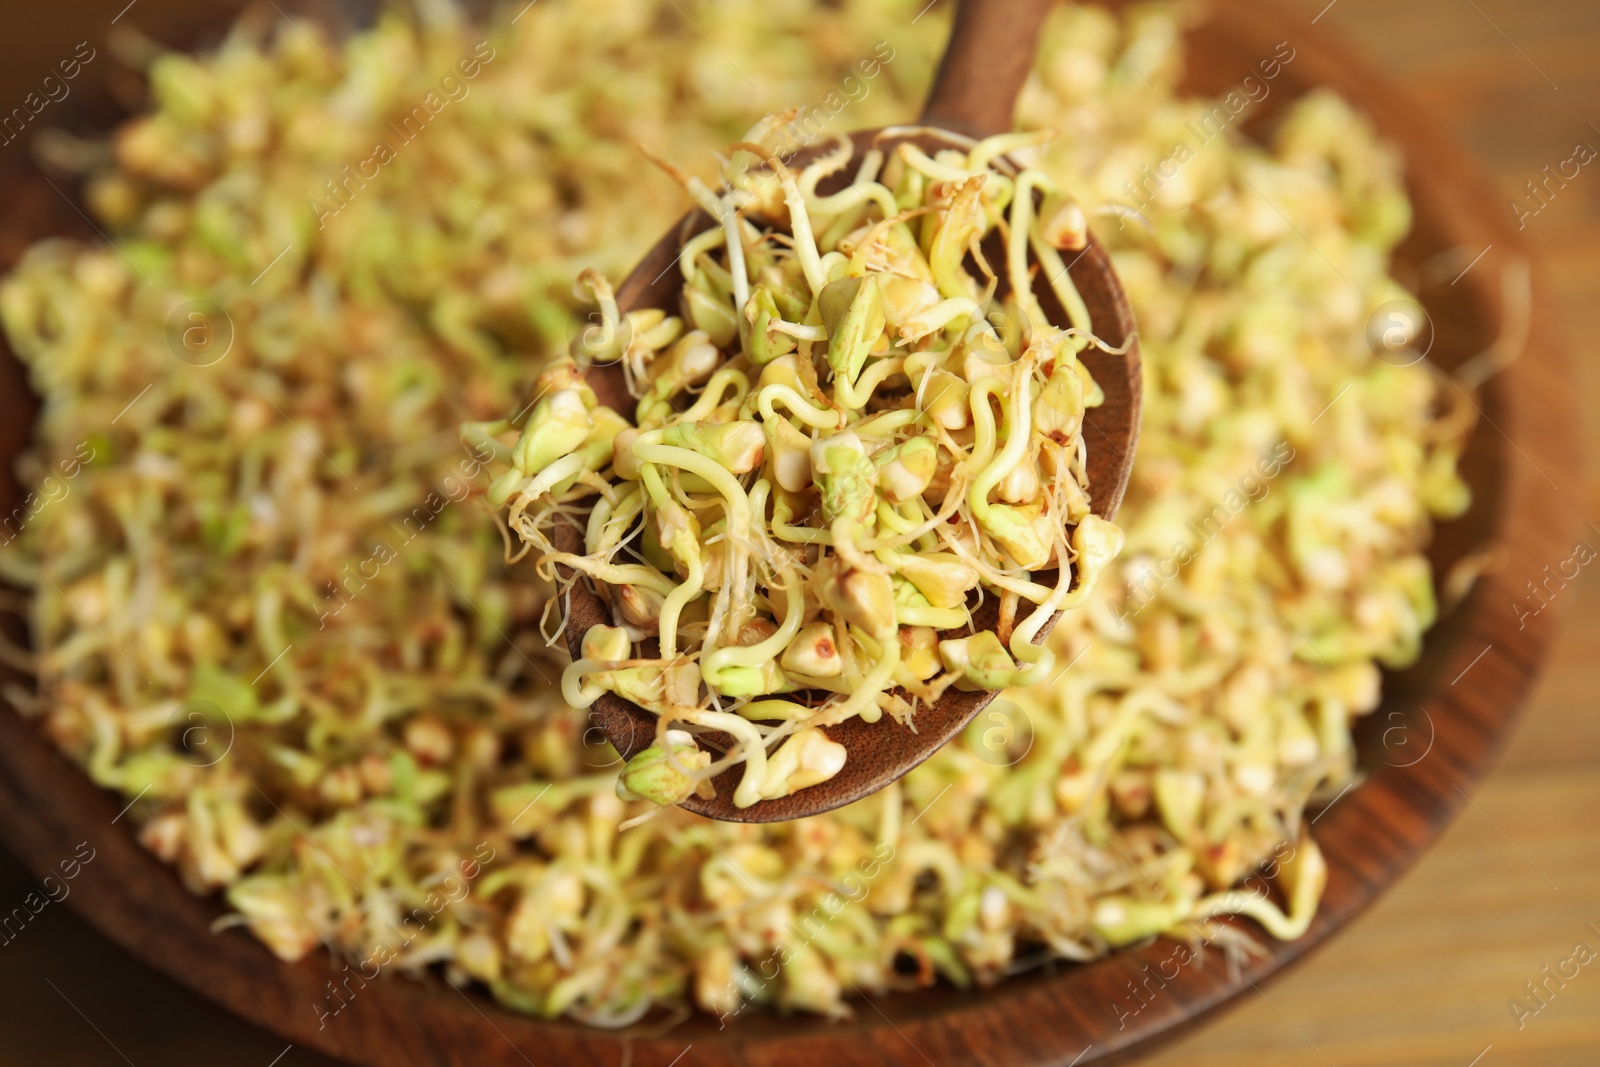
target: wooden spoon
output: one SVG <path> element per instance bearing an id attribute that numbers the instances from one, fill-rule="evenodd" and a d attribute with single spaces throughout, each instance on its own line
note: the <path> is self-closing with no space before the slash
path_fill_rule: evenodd
<path id="1" fill-rule="evenodd" d="M 852 133 L 856 159 L 817 189 L 826 196 L 847 184 L 862 153 L 874 146 L 886 151 L 908 141 L 930 153 L 1011 129 L 1014 103 L 1028 72 L 1049 0 L 963 0 L 920 125 Z M 915 731 L 887 716 L 872 725 L 858 718 L 823 729 L 849 752 L 843 771 L 829 781 L 741 809 L 731 799 L 745 767 L 737 764 L 714 779 L 715 799 L 691 797 L 681 806 L 704 816 L 738 822 L 782 821 L 821 813 L 875 792 L 903 776 L 955 736 L 997 695 L 997 691 L 963 692 L 950 689 L 935 705 L 921 704 L 913 716 Z M 1105 252 L 1093 239 L 1068 265 L 1070 275 L 1089 311 L 1096 335 L 1121 355 L 1091 347 L 1080 355 L 1105 393 L 1105 403 L 1086 412 L 1087 465 L 1093 513 L 1107 520 L 1115 515 L 1129 477 L 1138 430 L 1141 391 L 1140 360 L 1132 314 Z M 714 224 L 704 212 L 691 212 L 657 243 L 616 291 L 621 311 L 661 308 L 676 314 L 684 278 L 674 264 L 685 241 Z M 592 718 L 624 759 L 655 742 L 657 715 L 608 692 L 592 706 Z M 566 634 L 573 657 L 579 657 L 582 637 L 592 625 L 613 623 L 610 610 L 584 579 L 571 583 Z M 637 405 L 627 390 L 620 363 L 587 370 L 586 377 L 601 403 L 623 413 Z M 1034 291 L 1051 323 L 1068 321 L 1046 278 L 1038 276 Z M 975 630 L 995 628 L 998 598 L 990 595 L 972 617 Z M 563 551 L 583 551 L 577 528 L 561 525 L 556 542 Z M 1008 720 L 1000 724 L 1007 739 L 1028 726 Z M 792 162 L 801 167 L 821 150 L 797 152 Z M 1036 580 L 1053 585 L 1055 572 L 1043 572 Z M 561 567 L 563 580 L 572 581 L 572 571 Z M 1020 605 L 1018 622 L 1032 605 Z"/>

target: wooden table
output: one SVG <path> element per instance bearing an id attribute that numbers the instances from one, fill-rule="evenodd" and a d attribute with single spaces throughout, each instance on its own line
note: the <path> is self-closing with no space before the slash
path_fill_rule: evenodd
<path id="1" fill-rule="evenodd" d="M 1551 667 L 1499 766 L 1440 842 L 1392 892 L 1309 961 L 1201 1030 L 1144 1061 L 1150 1067 L 1576 1067 L 1600 1062 L 1600 954 L 1560 986 L 1553 977 L 1580 941 L 1600 953 L 1600 716 L 1592 712 L 1600 685 L 1600 568 L 1589 567 L 1561 593 L 1568 620 Z M 1291 0 L 1305 15 L 1308 35 L 1329 29 L 1350 36 L 1487 163 L 1510 200 L 1544 169 L 1569 158 L 1580 140 L 1600 151 L 1600 5 L 1591 0 L 1407 0 Z M 338 1067 L 332 1062 L 240 1023 L 153 973 L 93 933 L 62 905 L 52 904 L 0 956 L 0 1067 L 227 1064 L 249 1067 Z M 1582 340 L 1600 334 L 1600 161 L 1581 170 L 1525 227 L 1557 300 L 1574 357 L 1574 388 L 1600 410 L 1600 364 L 1589 358 Z M 8 857 L 0 853 L 0 901 L 21 900 L 37 884 Z M 1600 418 L 1585 427 L 1585 454 L 1600 457 Z M 1600 521 L 1595 484 L 1570 488 L 1585 495 L 1584 512 Z M 1527 994 L 1529 982 L 1547 987 L 1542 1007 Z M 1502 267 L 1494 248 L 1475 269 Z M 1528 1007 L 1519 1021 L 1509 1004 L 1518 998 Z"/>

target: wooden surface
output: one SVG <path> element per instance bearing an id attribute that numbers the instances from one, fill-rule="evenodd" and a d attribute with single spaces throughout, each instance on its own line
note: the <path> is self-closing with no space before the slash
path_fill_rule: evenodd
<path id="1" fill-rule="evenodd" d="M 1048 0 L 986 0 L 982 3 L 962 2 L 953 17 L 949 41 L 921 117 L 923 123 L 979 138 L 1010 129 L 1017 96 L 1031 69 L 1038 33 L 1052 5 Z"/>
<path id="2" fill-rule="evenodd" d="M 1599 799 L 1600 729 L 1588 711 L 1600 642 L 1600 598 L 1586 573 L 1562 592 L 1570 621 L 1558 659 L 1502 765 L 1435 850 L 1380 903 L 1298 971 L 1243 1000 L 1237 1011 L 1148 1062 L 1164 1064 L 1471 1064 L 1578 1064 L 1591 1062 L 1600 1040 L 1600 967 L 1586 967 L 1519 1031 L 1506 1005 L 1546 964 L 1556 968 L 1580 939 L 1600 948 L 1600 936 L 1584 924 L 1600 918 L 1600 857 L 1590 815 Z M 1359 0 L 1339 0 L 1321 18 L 1359 40 L 1393 74 L 1412 85 L 1495 168 L 1507 195 L 1546 165 L 1567 158 L 1578 138 L 1600 144 L 1600 133 L 1586 132 L 1586 107 L 1596 99 L 1592 54 L 1600 39 L 1600 15 L 1585 3 L 1550 3 L 1524 11 L 1502 2 L 1477 3 L 1527 54 L 1528 62 L 1469 4 L 1422 2 L 1401 8 Z M 16 942 L 1 951 L 0 1064 L 227 1063 L 301 1065 L 330 1063 L 232 1021 L 170 986 L 83 928 L 62 906 L 52 905 Z M 1584 171 L 1527 227 L 1526 239 L 1543 252 L 1567 336 L 1576 341 L 1595 325 L 1600 285 L 1595 263 L 1600 174 Z M 1580 351 L 1573 387 L 1594 407 L 1600 388 Z M 31 883 L 13 870 L 0 889 L 20 899 Z M 1584 489 L 1571 482 L 1563 488 L 1590 516 L 1597 512 Z M 1492 650 L 1462 685 L 1475 684 L 1496 656 Z M 930 1063 L 961 1062 L 930 1047 Z M 1293 7 L 1309 22 L 1321 3 Z M 682 1063 L 705 1062 L 698 1044 Z M 1585 443 L 1591 453 L 1597 433 L 1591 421 Z"/>

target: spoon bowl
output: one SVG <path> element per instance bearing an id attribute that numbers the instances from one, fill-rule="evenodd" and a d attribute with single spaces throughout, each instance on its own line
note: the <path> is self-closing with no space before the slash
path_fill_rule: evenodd
<path id="1" fill-rule="evenodd" d="M 947 148 L 970 148 L 975 138 L 1009 128 L 1012 106 L 1032 54 L 1032 43 L 1047 4 L 1031 0 L 969 0 L 957 11 L 955 32 L 925 113 L 924 124 L 853 132 L 853 160 L 817 185 L 823 197 L 847 186 L 865 153 L 876 148 L 887 159 L 899 144 L 913 144 L 930 155 Z M 872 724 L 858 717 L 821 729 L 848 751 L 844 767 L 833 779 L 741 809 L 732 800 L 744 766 L 735 765 L 712 779 L 715 797 L 690 796 L 681 806 L 703 816 L 737 822 L 783 821 L 818 814 L 868 795 L 899 779 L 952 739 L 997 696 L 998 690 L 964 691 L 950 688 L 934 703 L 919 703 L 909 726 L 887 715 Z M 1132 312 L 1103 247 L 1090 235 L 1083 249 L 1067 254 L 1067 270 L 1087 309 L 1098 341 L 1078 354 L 1106 395 L 1102 405 L 1085 410 L 1084 425 L 1091 511 L 1110 520 L 1118 509 L 1130 474 L 1139 425 L 1141 365 Z M 645 256 L 615 292 L 620 312 L 657 308 L 678 314 L 684 278 L 677 264 L 684 243 L 717 223 L 698 209 L 684 216 Z M 591 706 L 591 718 L 625 760 L 655 742 L 658 716 L 608 691 Z M 568 583 L 566 637 L 574 658 L 590 626 L 613 623 L 611 609 L 587 580 L 560 566 L 561 578 Z M 626 413 L 636 407 L 619 362 L 588 367 L 585 376 L 601 404 Z M 991 595 L 973 603 L 971 628 L 942 632 L 940 637 L 959 637 L 998 626 L 998 599 Z M 1036 271 L 1033 291 L 1050 323 L 1069 321 L 1047 278 Z M 554 538 L 560 551 L 583 552 L 578 527 L 561 523 Z M 797 171 L 833 146 L 803 148 L 788 161 Z M 995 36 L 1003 38 L 1010 63 L 985 62 L 985 50 L 996 49 Z M 1036 572 L 1036 581 L 1053 586 L 1057 571 Z M 732 739 L 712 732 L 706 739 L 732 748 Z M 1033 604 L 1019 604 L 1016 622 L 1026 619 Z M 1056 620 L 1052 617 L 1039 634 L 1041 642 Z"/>

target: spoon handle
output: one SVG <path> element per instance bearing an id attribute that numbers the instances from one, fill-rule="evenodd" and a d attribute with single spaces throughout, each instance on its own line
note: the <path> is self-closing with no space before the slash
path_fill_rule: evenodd
<path id="1" fill-rule="evenodd" d="M 958 0 L 952 33 L 922 115 L 922 123 L 981 138 L 1011 129 L 1016 100 L 1035 56 L 1040 30 L 1052 0 Z"/>

